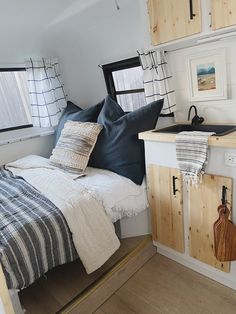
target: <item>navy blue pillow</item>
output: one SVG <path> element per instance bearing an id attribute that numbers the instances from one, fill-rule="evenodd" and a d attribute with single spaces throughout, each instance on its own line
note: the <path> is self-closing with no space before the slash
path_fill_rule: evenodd
<path id="1" fill-rule="evenodd" d="M 138 133 L 155 128 L 157 120 L 162 109 L 163 104 L 163 100 L 156 101 L 132 112 L 126 114 L 118 104 L 108 95 L 98 118 L 97 122 L 103 125 L 103 128 L 99 135 L 94 149 L 90 157 L 89 166 L 110 170 L 130 179 L 137 184 L 141 185 L 145 172 L 144 143 L 138 139 Z"/>
<path id="2" fill-rule="evenodd" d="M 67 106 L 59 122 L 58 126 L 56 130 L 56 144 L 60 136 L 62 130 L 67 120 L 77 121 L 84 122 L 97 122 L 97 119 L 100 112 L 103 106 L 105 100 L 103 100 L 97 104 L 96 105 L 83 110 L 79 107 L 74 104 L 70 101 L 67 102 Z"/>

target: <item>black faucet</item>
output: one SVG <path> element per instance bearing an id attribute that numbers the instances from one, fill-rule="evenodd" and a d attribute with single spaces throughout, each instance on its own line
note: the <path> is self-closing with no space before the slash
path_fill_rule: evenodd
<path id="1" fill-rule="evenodd" d="M 198 125 L 204 122 L 204 118 L 203 117 L 199 117 L 197 113 L 197 109 L 195 105 L 193 105 L 189 108 L 188 115 L 188 122 L 190 119 L 191 110 L 193 107 L 195 111 L 195 115 L 192 119 L 192 120 L 191 124 L 194 125 Z"/>

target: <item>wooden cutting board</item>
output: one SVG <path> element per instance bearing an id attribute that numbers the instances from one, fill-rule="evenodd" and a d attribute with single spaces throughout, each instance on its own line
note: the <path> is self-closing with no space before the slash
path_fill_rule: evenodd
<path id="1" fill-rule="evenodd" d="M 236 259 L 236 227 L 231 220 L 229 220 L 230 213 L 230 209 L 226 206 L 222 205 L 218 207 L 219 216 L 218 220 L 214 223 L 214 236 L 215 254 L 216 258 L 220 261 L 235 261 Z"/>
<path id="2" fill-rule="evenodd" d="M 219 215 L 217 209 L 221 203 L 222 191 L 222 187 L 224 184 L 227 188 L 227 201 L 232 205 L 232 190 L 233 182 L 232 178 L 214 175 L 204 174 L 202 181 L 198 186 L 192 186 L 188 188 L 189 198 L 188 196 L 189 205 L 188 203 L 189 213 L 189 251 L 190 256 L 221 270 L 225 272 L 230 272 L 230 262 L 221 262 L 216 259 L 215 255 L 213 226 L 215 221 L 218 219 Z"/>

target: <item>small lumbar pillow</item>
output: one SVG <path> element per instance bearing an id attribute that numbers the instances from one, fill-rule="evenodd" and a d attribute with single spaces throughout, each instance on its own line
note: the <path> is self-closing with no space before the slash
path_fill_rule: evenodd
<path id="1" fill-rule="evenodd" d="M 100 134 L 97 142 L 89 160 L 89 166 L 110 170 L 130 179 L 137 184 L 141 185 L 145 172 L 144 143 L 138 139 L 138 133 L 152 129 L 154 129 L 163 105 L 163 99 L 154 102 L 132 112 L 126 114 L 118 104 L 108 95 L 96 122 L 103 125 L 103 129 Z"/>
<path id="2" fill-rule="evenodd" d="M 65 124 L 68 120 L 72 121 L 89 122 L 97 122 L 97 119 L 100 112 L 103 106 L 104 102 L 104 100 L 102 100 L 102 101 L 95 105 L 84 110 L 70 101 L 67 102 L 67 106 L 59 122 L 58 126 L 56 130 L 56 144 L 61 134 L 62 129 L 63 129 Z"/>
<path id="3" fill-rule="evenodd" d="M 98 135 L 102 129 L 102 125 L 95 123 L 87 122 L 67 121 L 65 124 L 60 137 L 55 148 L 53 149 L 52 154 L 50 158 L 51 163 L 56 166 L 61 168 L 67 171 L 82 174 L 85 170 L 87 166 L 90 155 L 92 151 L 97 140 Z"/>

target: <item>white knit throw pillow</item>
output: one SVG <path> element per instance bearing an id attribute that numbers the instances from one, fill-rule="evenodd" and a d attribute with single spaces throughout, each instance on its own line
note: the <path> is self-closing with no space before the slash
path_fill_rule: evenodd
<path id="1" fill-rule="evenodd" d="M 102 125 L 96 123 L 86 122 L 71 121 L 67 121 L 65 124 L 60 137 L 55 148 L 53 150 L 51 155 L 50 160 L 52 164 L 70 172 L 80 173 L 82 174 L 85 170 L 87 166 L 89 159 L 91 153 L 96 143 L 98 135 L 102 129 Z"/>

